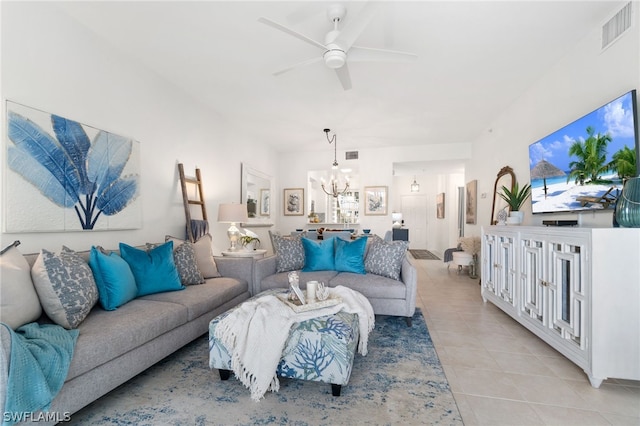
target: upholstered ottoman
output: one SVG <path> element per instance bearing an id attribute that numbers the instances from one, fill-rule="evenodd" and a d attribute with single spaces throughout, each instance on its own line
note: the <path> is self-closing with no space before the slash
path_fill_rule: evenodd
<path id="1" fill-rule="evenodd" d="M 277 374 L 282 377 L 330 383 L 332 387 L 332 395 L 340 396 L 341 386 L 348 384 L 351 373 L 353 361 L 359 338 L 358 316 L 341 311 L 335 314 L 316 318 L 293 324 L 281 358 L 277 368 Z M 231 372 L 231 357 L 227 349 L 215 336 L 215 329 L 220 320 L 229 314 L 232 310 L 213 319 L 209 326 L 209 366 L 213 369 L 218 369 L 222 380 L 229 379 Z"/>
<path id="2" fill-rule="evenodd" d="M 462 251 L 452 252 L 453 257 L 452 264 L 458 267 L 458 274 L 461 273 L 463 268 L 468 266 L 472 263 L 473 259 L 472 254 Z"/>

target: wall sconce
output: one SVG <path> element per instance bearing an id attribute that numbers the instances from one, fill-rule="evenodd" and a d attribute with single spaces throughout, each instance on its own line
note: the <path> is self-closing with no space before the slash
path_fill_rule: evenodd
<path id="1" fill-rule="evenodd" d="M 248 221 L 248 217 L 246 205 L 231 203 L 229 204 L 220 204 L 218 212 L 218 222 L 231 224 L 227 231 L 227 233 L 230 243 L 229 251 L 238 251 L 237 242 L 240 236 L 240 231 L 235 224 L 237 224 Z"/>

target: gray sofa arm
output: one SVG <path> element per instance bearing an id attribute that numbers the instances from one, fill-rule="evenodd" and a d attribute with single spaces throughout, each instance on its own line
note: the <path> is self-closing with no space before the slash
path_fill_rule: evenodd
<path id="1" fill-rule="evenodd" d="M 0 412 L 5 413 L 5 405 L 7 393 L 7 388 L 9 368 L 11 349 L 11 335 L 5 326 L 0 326 Z"/>
<path id="2" fill-rule="evenodd" d="M 417 294 L 417 271 L 414 265 L 412 265 L 405 255 L 402 266 L 401 271 L 401 275 L 400 277 L 402 281 L 406 286 L 407 294 L 407 316 L 412 317 L 415 311 L 416 302 Z"/>
<path id="3" fill-rule="evenodd" d="M 214 259 L 219 272 L 224 277 L 234 278 L 247 281 L 249 292 L 253 295 L 252 291 L 254 286 L 253 281 L 253 268 L 254 258 L 228 257 L 215 257 Z"/>
<path id="4" fill-rule="evenodd" d="M 261 284 L 263 279 L 269 276 L 276 274 L 276 255 L 272 255 L 261 259 L 256 260 L 254 265 L 253 282 L 254 287 L 253 292 L 254 295 L 259 293 L 262 291 Z"/>

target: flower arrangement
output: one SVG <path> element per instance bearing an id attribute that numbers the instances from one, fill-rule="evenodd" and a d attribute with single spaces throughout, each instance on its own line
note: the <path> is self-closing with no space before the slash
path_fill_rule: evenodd
<path id="1" fill-rule="evenodd" d="M 481 242 L 480 238 L 476 236 L 470 237 L 460 237 L 458 240 L 461 248 L 466 252 L 471 254 L 475 256 L 480 252 L 481 248 Z"/>

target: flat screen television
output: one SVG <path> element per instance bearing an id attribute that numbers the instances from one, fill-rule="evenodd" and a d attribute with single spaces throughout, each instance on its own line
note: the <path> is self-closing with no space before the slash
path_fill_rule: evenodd
<path id="1" fill-rule="evenodd" d="M 636 99 L 636 91 L 632 90 L 538 141 L 529 146 L 530 173 L 532 190 L 531 195 L 532 213 L 543 213 L 593 211 L 614 209 L 615 200 L 622 189 L 622 182 L 625 177 L 638 176 L 640 164 L 639 158 L 638 113 Z"/>

